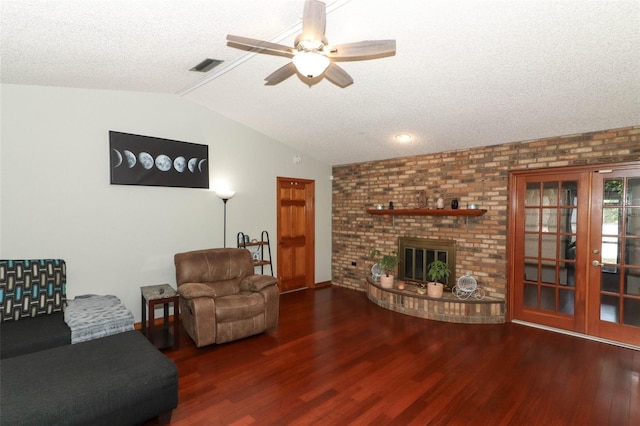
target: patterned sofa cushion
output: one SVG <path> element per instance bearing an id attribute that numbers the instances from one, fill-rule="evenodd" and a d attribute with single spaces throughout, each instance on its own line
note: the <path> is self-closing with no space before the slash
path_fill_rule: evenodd
<path id="1" fill-rule="evenodd" d="M 49 314 L 63 310 L 66 299 L 66 265 L 63 259 L 28 259 L 24 260 L 0 260 L 0 321 L 15 321 L 21 318 L 32 317 L 43 314 Z"/>

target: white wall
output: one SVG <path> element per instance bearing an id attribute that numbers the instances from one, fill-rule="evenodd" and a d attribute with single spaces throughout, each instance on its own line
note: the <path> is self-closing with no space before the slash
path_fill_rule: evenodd
<path id="1" fill-rule="evenodd" d="M 253 237 L 266 229 L 274 241 L 276 234 L 276 176 L 282 176 L 316 180 L 316 282 L 329 281 L 331 274 L 331 167 L 235 122 L 173 95 L 11 85 L 1 85 L 0 186 L 0 258 L 64 258 L 67 263 L 67 293 L 70 298 L 83 294 L 115 294 L 140 319 L 140 286 L 168 283 L 175 287 L 174 253 L 223 245 L 223 202 L 210 191 L 202 189 L 109 185 L 109 130 L 209 145 L 210 188 L 227 183 L 237 194 L 227 204 L 227 246 L 234 247 L 236 233 L 241 230 Z M 292 161 L 295 154 L 302 155 L 302 163 L 297 165 Z M 272 243 L 274 270 L 278 246 Z"/>

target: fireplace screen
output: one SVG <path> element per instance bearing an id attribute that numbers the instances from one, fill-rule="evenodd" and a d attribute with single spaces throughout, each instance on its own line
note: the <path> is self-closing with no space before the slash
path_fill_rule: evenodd
<path id="1" fill-rule="evenodd" d="M 450 290 L 456 284 L 455 269 L 455 240 L 449 240 L 432 239 L 416 238 L 408 238 L 404 237 L 399 239 L 399 248 L 398 252 L 402 259 L 401 265 L 399 269 L 399 279 L 408 281 L 421 282 L 429 282 L 431 280 L 427 274 L 429 264 L 435 260 L 440 260 L 448 264 L 451 274 L 447 279 L 442 281 L 446 288 Z"/>

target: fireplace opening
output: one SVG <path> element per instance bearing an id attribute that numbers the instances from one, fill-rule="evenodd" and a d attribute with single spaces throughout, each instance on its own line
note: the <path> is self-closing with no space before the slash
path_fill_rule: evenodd
<path id="1" fill-rule="evenodd" d="M 399 269 L 399 279 L 411 282 L 424 283 L 431 281 L 427 274 L 429 264 L 435 260 L 440 260 L 448 264 L 451 273 L 448 278 L 440 281 L 444 284 L 446 290 L 450 290 L 455 285 L 456 281 L 455 272 L 456 268 L 455 261 L 455 253 L 456 249 L 454 240 L 433 239 L 406 237 L 401 237 L 399 240 L 399 246 L 398 253 L 402 260 Z"/>

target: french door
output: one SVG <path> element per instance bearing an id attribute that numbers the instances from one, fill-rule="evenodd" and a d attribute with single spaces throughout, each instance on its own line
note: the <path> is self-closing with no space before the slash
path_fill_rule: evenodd
<path id="1" fill-rule="evenodd" d="M 640 163 L 602 167 L 588 167 L 514 172 L 511 176 L 510 251 L 510 278 L 509 286 L 512 318 L 640 346 Z"/>

